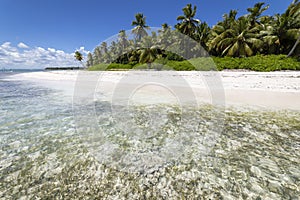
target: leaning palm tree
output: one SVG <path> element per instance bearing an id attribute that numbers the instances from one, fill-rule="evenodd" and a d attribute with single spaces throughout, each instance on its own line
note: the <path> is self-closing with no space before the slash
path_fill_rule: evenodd
<path id="1" fill-rule="evenodd" d="M 299 36 L 297 40 L 291 50 L 288 54 L 287 57 L 291 56 L 294 52 L 296 48 L 300 42 L 300 28 L 299 31 Z"/>
<path id="2" fill-rule="evenodd" d="M 82 53 L 78 52 L 80 51 L 75 51 L 74 58 L 75 56 L 75 59 L 79 61 L 83 67 L 84 68 L 85 68 L 87 67 L 83 64 L 82 59 L 83 61 L 83 57 Z"/>
<path id="3" fill-rule="evenodd" d="M 141 13 L 137 13 L 135 16 L 136 19 L 133 21 L 132 22 L 132 26 L 135 26 L 132 31 L 132 33 L 136 35 L 136 40 L 137 42 L 141 41 L 141 38 L 148 35 L 146 29 L 149 29 L 149 26 L 146 25 L 146 17 Z"/>
<path id="4" fill-rule="evenodd" d="M 177 17 L 177 21 L 181 21 L 174 27 L 182 33 L 191 37 L 192 39 L 194 36 L 194 34 L 197 26 L 200 22 L 200 20 L 194 18 L 196 14 L 197 7 L 195 5 L 192 9 L 192 5 L 191 4 L 187 4 L 182 10 L 183 11 L 183 15 Z"/>
<path id="5" fill-rule="evenodd" d="M 278 36 L 281 47 L 281 52 L 284 53 L 288 53 L 296 43 L 299 36 L 298 33 L 299 33 L 300 25 L 300 3 L 298 0 L 294 0 L 292 4 L 290 4 L 286 11 L 282 14 L 281 15 L 277 14 L 275 17 L 274 29 L 275 29 L 274 34 Z"/>
<path id="6" fill-rule="evenodd" d="M 74 56 L 76 60 L 80 61 L 81 63 L 83 59 L 83 55 L 78 51 L 76 51 Z"/>

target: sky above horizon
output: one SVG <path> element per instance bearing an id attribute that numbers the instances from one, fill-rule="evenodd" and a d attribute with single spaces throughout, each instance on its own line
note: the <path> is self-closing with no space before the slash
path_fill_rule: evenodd
<path id="1" fill-rule="evenodd" d="M 238 10 L 238 17 L 247 13 L 246 9 L 253 6 L 259 0 L 186 0 L 178 1 L 164 0 L 140 1 L 132 2 L 117 0 L 104 1 L 96 0 L 21 0 L 0 0 L 0 68 L 43 68 L 51 66 L 73 66 L 78 64 L 73 57 L 73 51 L 78 50 L 85 54 L 93 49 L 103 41 L 117 34 L 121 30 L 128 30 L 132 29 L 131 23 L 134 19 L 134 15 L 139 12 L 143 13 L 146 17 L 146 23 L 152 27 L 160 27 L 162 23 L 167 23 L 173 27 L 177 22 L 176 20 L 177 16 L 182 15 L 182 9 L 188 3 L 197 6 L 196 18 L 207 22 L 211 27 L 222 19 L 222 15 L 232 9 Z M 284 12 L 292 0 L 264 0 L 265 3 L 271 6 L 264 14 L 271 15 Z"/>

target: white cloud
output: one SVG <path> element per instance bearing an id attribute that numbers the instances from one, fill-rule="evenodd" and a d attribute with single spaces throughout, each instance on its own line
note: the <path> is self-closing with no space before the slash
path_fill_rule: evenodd
<path id="1" fill-rule="evenodd" d="M 76 50 L 82 53 L 87 55 L 87 54 L 90 52 L 84 49 L 86 48 L 82 46 L 78 49 Z"/>
<path id="2" fill-rule="evenodd" d="M 7 42 L 3 43 L 0 47 L 2 49 L 4 50 L 2 51 L 9 52 L 17 52 L 18 51 L 17 48 L 13 47 L 12 47 L 10 42 Z"/>
<path id="3" fill-rule="evenodd" d="M 6 48 L 10 48 L 10 44 L 12 43 L 8 42 L 4 42 L 1 46 L 1 47 Z"/>
<path id="4" fill-rule="evenodd" d="M 74 57 L 74 53 L 67 53 L 61 50 L 57 50 L 53 48 L 46 48 L 39 47 L 31 48 L 23 43 L 19 43 L 16 47 L 12 46 L 10 42 L 4 42 L 0 47 L 0 69 L 4 67 L 7 68 L 40 68 L 42 69 L 48 67 L 58 67 L 77 66 L 81 65 L 76 61 Z M 80 47 L 80 51 L 86 56 L 87 52 L 84 47 Z"/>
<path id="5" fill-rule="evenodd" d="M 18 45 L 19 48 L 26 49 L 30 47 L 25 44 L 21 42 L 18 44 Z"/>
<path id="6" fill-rule="evenodd" d="M 54 53 L 55 53 L 56 50 L 53 48 L 48 48 L 48 51 Z"/>

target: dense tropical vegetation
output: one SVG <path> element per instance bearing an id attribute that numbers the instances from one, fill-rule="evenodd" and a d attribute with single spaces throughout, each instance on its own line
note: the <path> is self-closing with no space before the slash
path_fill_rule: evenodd
<path id="1" fill-rule="evenodd" d="M 163 24 L 160 30 L 150 32 L 149 27 L 146 23 L 146 17 L 141 13 L 135 14 L 135 20 L 131 22 L 133 27 L 132 32 L 120 31 L 117 40 L 108 43 L 104 42 L 95 48 L 93 53 L 89 53 L 87 57 L 87 65 L 90 70 L 103 69 L 129 69 L 137 67 L 152 68 L 159 68 L 157 64 L 167 65 L 176 70 L 192 70 L 195 68 L 185 60 L 198 58 L 198 61 L 203 61 L 203 57 L 212 56 L 219 70 L 227 68 L 239 69 L 243 68 L 260 71 L 267 71 L 285 69 L 290 69 L 299 70 L 300 40 L 300 4 L 299 0 L 294 0 L 288 7 L 284 13 L 271 16 L 263 15 L 269 6 L 262 2 L 257 3 L 252 7 L 247 9 L 248 14 L 238 17 L 238 11 L 232 10 L 227 14 L 223 14 L 223 20 L 211 27 L 207 23 L 195 18 L 198 7 L 188 4 L 182 10 L 184 14 L 177 17 L 178 22 L 173 28 L 167 24 Z M 273 64 L 276 60 L 280 64 Z"/>

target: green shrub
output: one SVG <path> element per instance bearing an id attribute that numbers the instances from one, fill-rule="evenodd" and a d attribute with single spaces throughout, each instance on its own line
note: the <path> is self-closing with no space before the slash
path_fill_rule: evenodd
<path id="1" fill-rule="evenodd" d="M 239 69 L 240 67 L 240 63 L 241 65 L 239 58 L 225 57 L 222 58 L 218 57 L 213 57 L 213 59 L 216 65 L 218 70 L 229 69 Z"/>
<path id="2" fill-rule="evenodd" d="M 256 71 L 269 71 L 290 70 L 300 70 L 300 63 L 294 58 L 287 58 L 286 55 L 257 55 L 255 56 L 248 57 L 242 58 L 238 58 L 226 57 L 222 58 L 218 57 L 214 57 L 213 59 L 217 66 L 218 70 L 229 69 L 244 69 Z"/>
<path id="3" fill-rule="evenodd" d="M 189 60 L 189 61 L 194 67 L 197 71 L 214 71 L 218 70 L 217 67 L 216 63 L 214 61 L 211 57 L 201 57 L 197 58 L 194 58 Z"/>
<path id="4" fill-rule="evenodd" d="M 160 70 L 165 70 L 188 71 L 194 70 L 203 71 L 215 70 L 234 69 L 244 69 L 256 71 L 268 71 L 291 70 L 300 70 L 300 62 L 296 58 L 286 57 L 286 55 L 258 55 L 254 56 L 241 58 L 223 57 L 224 58 L 218 57 L 207 58 L 203 57 L 190 59 L 189 61 L 185 60 L 181 61 L 168 60 L 164 58 L 157 59 L 154 63 L 151 64 L 151 69 Z M 137 69 L 144 70 L 148 69 L 148 65 L 135 62 L 130 63 L 126 64 L 113 63 L 109 64 L 100 64 L 90 67 L 89 66 L 89 70 L 120 70 Z"/>
<path id="5" fill-rule="evenodd" d="M 107 70 L 107 68 L 108 64 L 102 63 L 100 64 L 99 64 L 92 66 L 87 69 L 90 71 L 102 71 Z"/>
<path id="6" fill-rule="evenodd" d="M 107 70 L 120 70 L 124 69 L 122 70 L 126 69 L 124 70 L 132 69 L 132 65 L 128 64 L 113 63 L 112 63 L 108 65 Z"/>
<path id="7" fill-rule="evenodd" d="M 169 61 L 167 62 L 167 66 L 171 67 L 173 70 L 180 71 L 188 71 L 195 70 L 195 68 L 189 61 L 185 60 L 183 61 Z"/>

